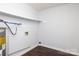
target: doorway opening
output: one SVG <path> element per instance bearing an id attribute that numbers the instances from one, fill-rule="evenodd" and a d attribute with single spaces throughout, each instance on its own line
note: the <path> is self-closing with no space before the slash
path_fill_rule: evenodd
<path id="1" fill-rule="evenodd" d="M 0 30 L 0 55 L 2 56 L 6 56 L 6 28 L 1 27 Z"/>

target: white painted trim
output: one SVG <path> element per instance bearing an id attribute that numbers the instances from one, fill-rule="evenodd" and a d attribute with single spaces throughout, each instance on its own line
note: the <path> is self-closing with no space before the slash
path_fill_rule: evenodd
<path id="1" fill-rule="evenodd" d="M 79 53 L 66 50 L 62 49 L 63 48 L 58 48 L 47 45 L 43 44 L 39 44 L 39 46 L 42 46 L 46 47 L 57 50 L 68 53 L 72 54 L 77 55 L 79 56 Z"/>
<path id="2" fill-rule="evenodd" d="M 24 50 L 18 51 L 18 52 L 8 56 L 20 56 L 29 51 L 33 49 L 39 45 L 35 45 L 27 49 L 22 49 Z"/>
<path id="3" fill-rule="evenodd" d="M 2 56 L 2 50 L 0 50 L 0 56 Z"/>
<path id="4" fill-rule="evenodd" d="M 23 49 L 22 51 L 19 51 L 16 53 L 8 56 L 20 56 L 29 51 L 33 49 L 38 46 L 42 46 L 46 47 L 57 50 L 64 52 L 69 53 L 76 55 L 78 55 L 79 57 L 79 53 L 74 52 L 66 50 L 59 48 L 53 47 L 48 45 L 42 44 L 38 44 L 40 45 L 35 45 L 27 49 Z"/>

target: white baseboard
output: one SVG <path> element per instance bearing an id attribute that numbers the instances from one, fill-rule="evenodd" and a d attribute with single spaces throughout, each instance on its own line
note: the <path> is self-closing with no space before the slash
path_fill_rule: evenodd
<path id="1" fill-rule="evenodd" d="M 43 46 L 46 47 L 57 50 L 68 53 L 72 54 L 77 55 L 79 56 L 79 53 L 70 51 L 68 50 L 63 49 L 54 47 L 47 45 L 43 44 L 39 44 L 39 46 Z"/>
<path id="2" fill-rule="evenodd" d="M 20 56 L 29 51 L 33 49 L 39 45 L 35 45 L 31 47 L 27 49 L 27 48 L 24 49 L 13 54 L 9 55 L 10 56 Z"/>
<path id="3" fill-rule="evenodd" d="M 68 53 L 72 54 L 77 55 L 79 56 L 79 53 L 74 52 L 63 49 L 54 47 L 48 45 L 42 44 L 37 45 L 39 44 L 35 45 L 27 49 L 22 49 L 24 50 L 18 51 L 18 52 L 8 56 L 20 56 L 29 51 L 33 49 L 38 46 L 42 46 L 53 49 L 57 50 Z"/>

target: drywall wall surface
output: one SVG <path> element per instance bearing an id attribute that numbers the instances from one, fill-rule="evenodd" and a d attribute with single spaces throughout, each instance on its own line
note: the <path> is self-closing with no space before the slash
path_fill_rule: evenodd
<path id="1" fill-rule="evenodd" d="M 58 48 L 66 49 L 71 51 L 78 52 L 79 52 L 79 4 L 66 4 L 64 5 L 52 8 L 50 8 L 40 12 L 39 15 L 39 19 L 42 19 L 44 21 L 40 24 L 39 35 L 39 41 L 40 41 L 44 44 Z"/>
<path id="2" fill-rule="evenodd" d="M 4 23 L 0 22 L 0 27 L 6 27 L 6 42 L 7 54 L 11 54 L 15 53 L 20 50 L 23 49 L 27 48 L 26 49 L 33 47 L 32 46 L 39 44 L 38 43 L 37 37 L 38 33 L 37 35 L 38 27 L 39 22 L 32 21 L 18 18 L 10 17 L 12 16 L 5 15 L 1 13 L 0 15 L 0 19 L 2 19 L 6 21 L 18 23 L 21 23 L 23 25 L 18 25 L 8 24 L 13 32 L 15 33 L 15 29 L 17 25 L 17 33 L 14 37 L 9 30 L 5 25 Z M 24 33 L 27 32 L 28 32 L 28 35 Z"/>
<path id="3" fill-rule="evenodd" d="M 36 19 L 37 21 L 36 17 L 37 13 L 37 11 L 36 11 L 31 7 L 29 5 L 25 3 L 0 3 L 0 11 L 3 12 L 8 13 L 14 15 L 23 17 L 31 19 Z"/>

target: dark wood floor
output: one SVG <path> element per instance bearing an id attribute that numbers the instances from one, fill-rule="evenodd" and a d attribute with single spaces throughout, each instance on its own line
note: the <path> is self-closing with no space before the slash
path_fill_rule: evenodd
<path id="1" fill-rule="evenodd" d="M 63 52 L 56 50 L 45 47 L 39 46 L 30 51 L 24 54 L 23 56 L 77 56 L 75 55 Z"/>

